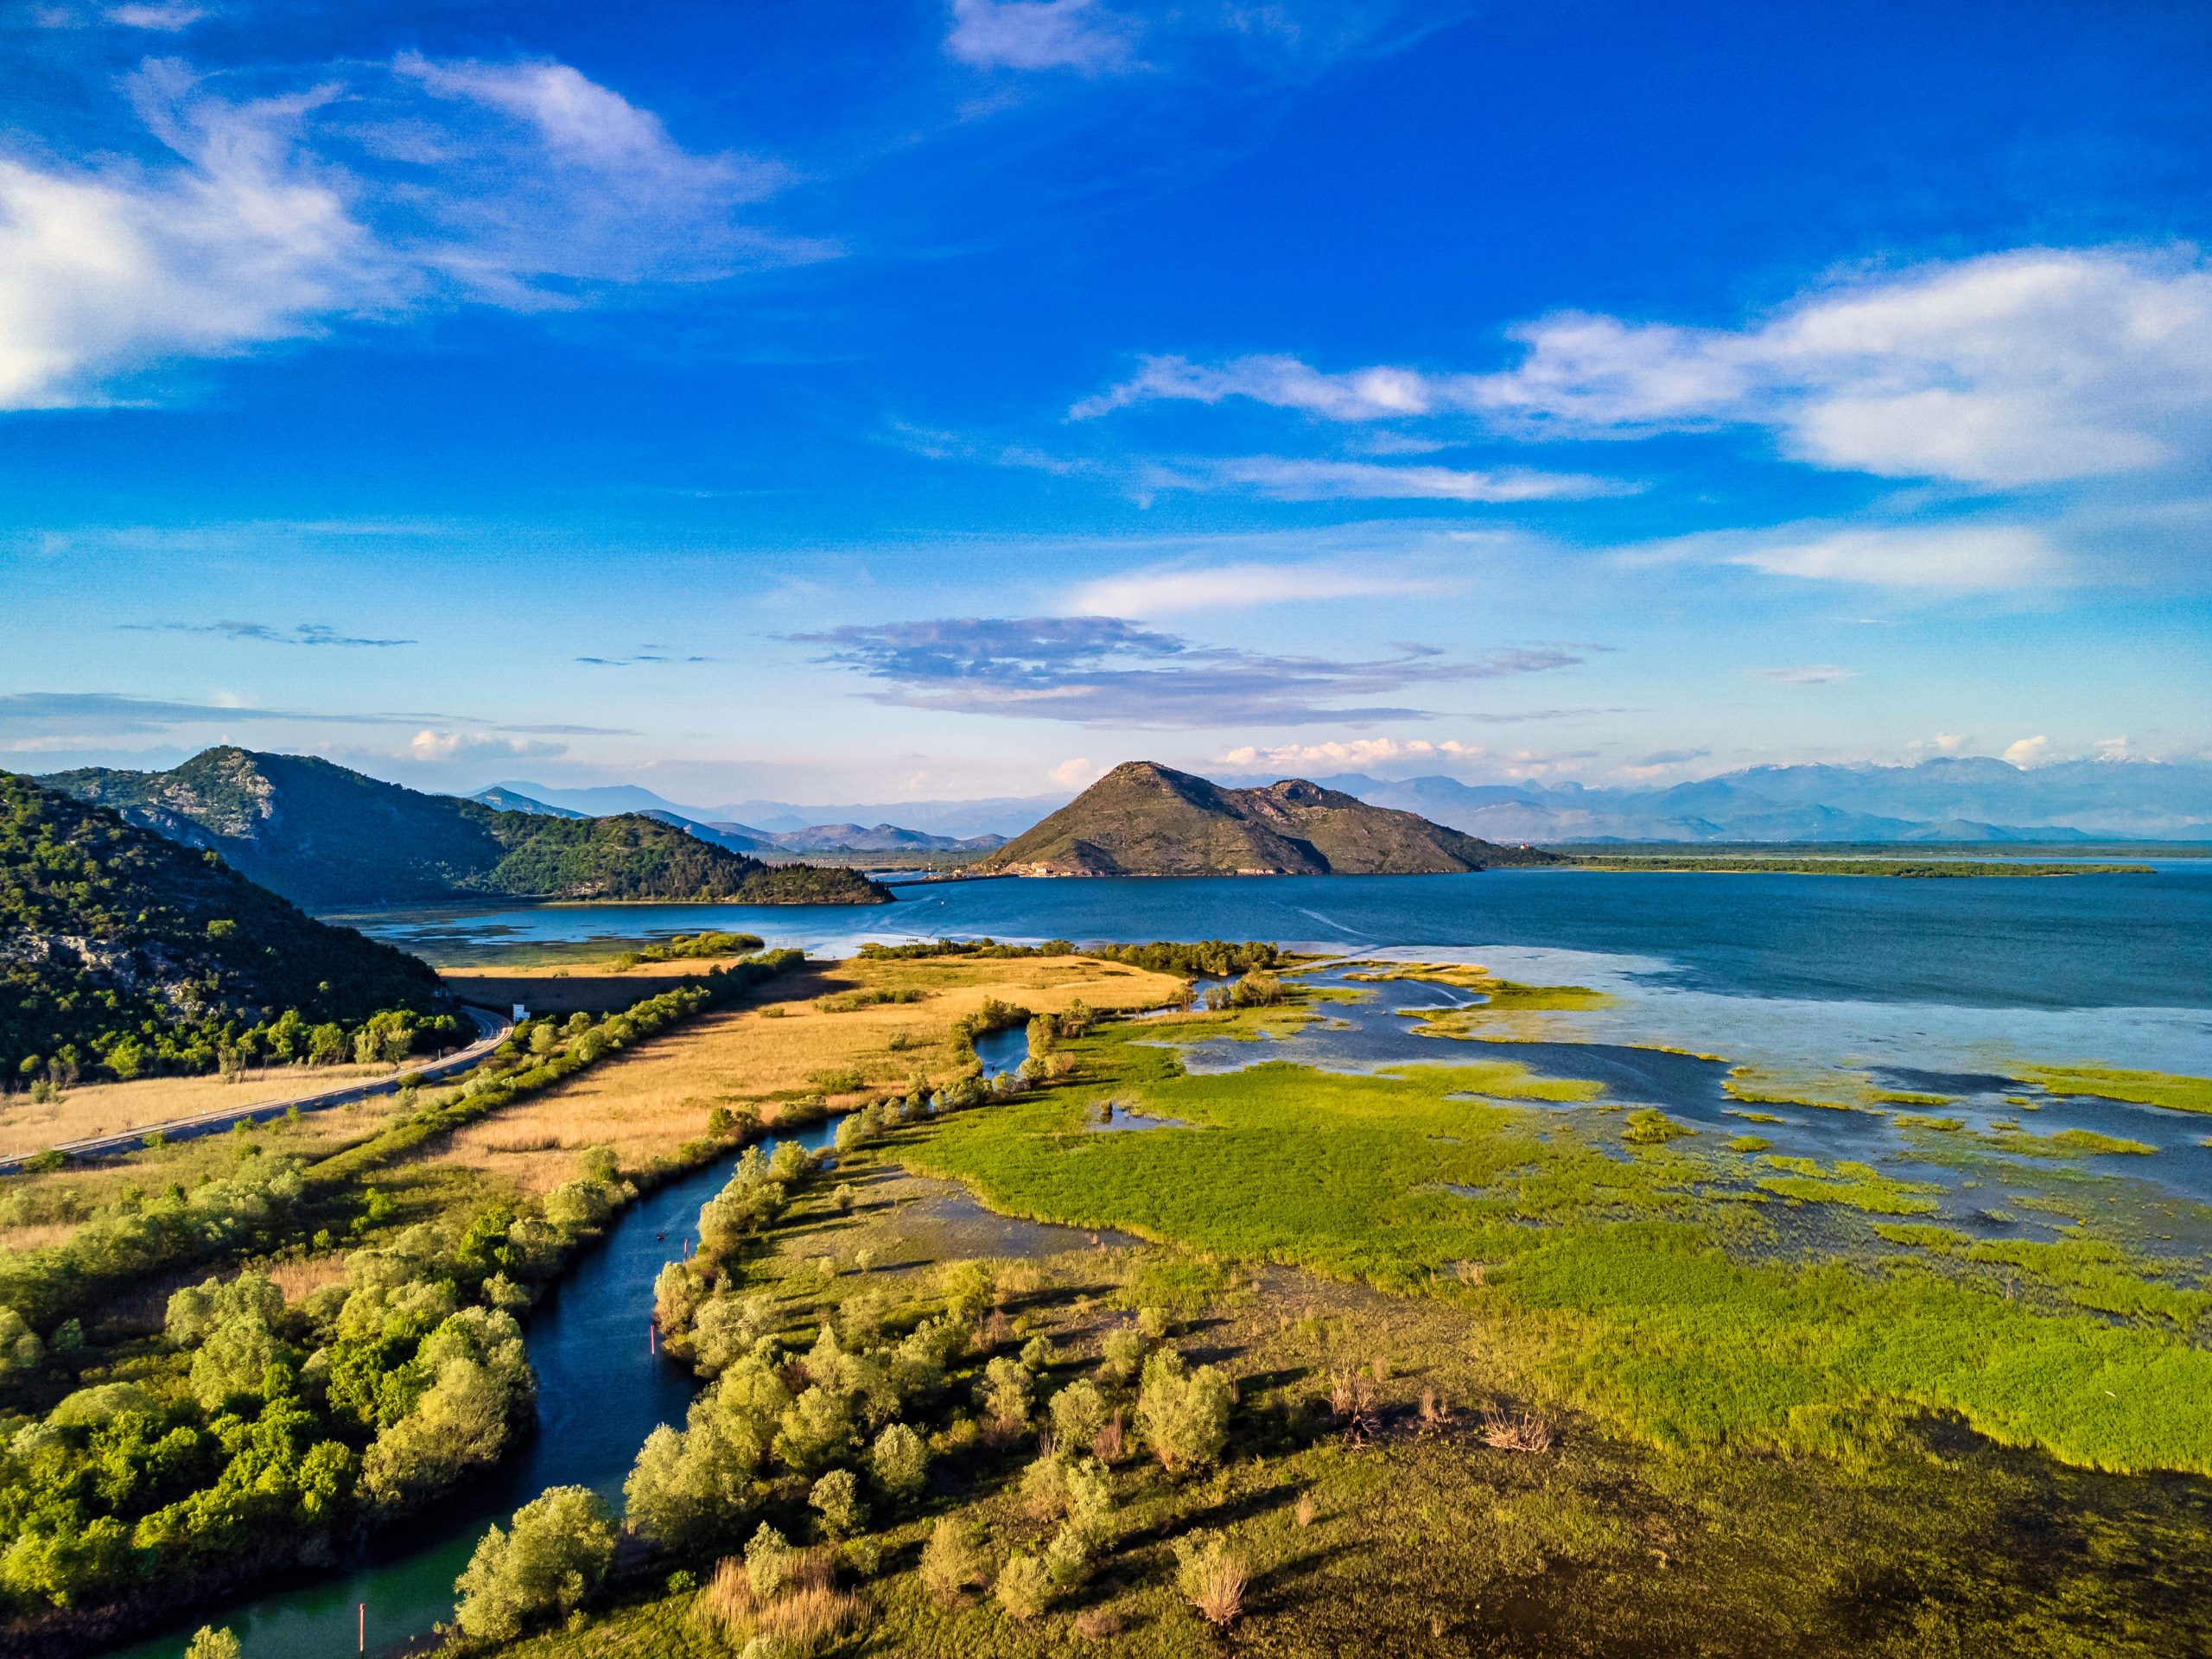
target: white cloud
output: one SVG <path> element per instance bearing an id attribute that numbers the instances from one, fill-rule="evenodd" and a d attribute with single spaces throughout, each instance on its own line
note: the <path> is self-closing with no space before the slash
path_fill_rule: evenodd
<path id="1" fill-rule="evenodd" d="M 0 408 L 52 407 L 99 400 L 93 378 L 130 370 L 166 355 L 218 355 L 310 331 L 320 318 L 391 304 L 404 289 L 404 276 L 352 213 L 334 181 L 296 153 L 296 134 L 315 96 L 235 105 L 193 99 L 190 80 L 173 66 L 155 65 L 137 79 L 140 107 L 183 164 L 159 174 L 115 167 L 99 173 L 45 171 L 0 156 Z"/>
<path id="2" fill-rule="evenodd" d="M 1374 367 L 1338 374 L 1324 373 L 1285 355 L 1239 358 L 1217 367 L 1201 367 L 1178 355 L 1146 358 L 1137 377 L 1071 407 L 1071 418 L 1088 420 L 1135 403 L 1154 399 L 1189 400 L 1213 405 L 1234 396 L 1341 421 L 1363 421 L 1433 413 L 1446 395 L 1444 384 L 1405 368 Z"/>
<path id="3" fill-rule="evenodd" d="M 436 300 L 467 298 L 518 307 L 575 302 L 598 284 L 710 278 L 767 259 L 810 257 L 821 250 L 774 241 L 737 223 L 733 210 L 774 187 L 777 170 L 736 158 L 692 156 L 673 144 L 656 118 L 558 63 L 437 65 L 412 54 L 389 68 L 349 65 L 342 77 L 291 95 L 233 103 L 210 93 L 181 63 L 151 60 L 129 82 L 134 105 L 166 157 L 70 168 L 0 153 L 0 409 L 73 406 L 128 396 L 132 375 L 173 359 L 225 356 L 317 333 L 342 320 L 394 315 Z"/>
<path id="4" fill-rule="evenodd" d="M 1804 296 L 1767 321 L 1740 329 L 1692 328 L 1577 314 L 1554 315 L 1514 331 L 1527 349 L 1520 364 L 1504 373 L 1433 375 L 1396 366 L 1325 373 L 1291 358 L 1249 356 L 1211 368 L 1173 357 L 1149 359 L 1135 378 L 1074 407 L 1080 418 L 1154 397 L 1216 403 L 1235 396 L 1344 422 L 1457 413 L 1530 436 L 1631 437 L 1662 430 L 1732 424 L 1769 426 L 1789 456 L 1827 468 L 1999 486 L 2036 484 L 2144 469 L 2202 454 L 2212 428 L 2212 270 L 2192 250 L 2021 250 L 1840 283 Z"/>
<path id="5" fill-rule="evenodd" d="M 976 67 L 1028 70 L 1066 68 L 1090 74 L 1130 67 L 1132 46 L 1139 25 L 1134 21 L 1095 4 L 1095 0 L 952 0 L 952 26 L 944 42 L 949 54 Z"/>
<path id="6" fill-rule="evenodd" d="M 1798 664 L 1747 668 L 1745 673 L 1775 683 L 1789 685 L 1814 685 L 1836 683 L 1853 677 L 1856 671 L 1836 664 Z"/>
<path id="7" fill-rule="evenodd" d="M 1891 588 L 1959 591 L 1986 591 L 2049 585 L 2065 580 L 2064 561 L 2041 532 L 2025 526 L 1973 524 L 1854 529 L 1814 524 L 1755 531 L 1713 532 L 1631 550 L 1624 556 L 1627 563 L 1662 563 L 1687 559 L 1747 567 L 1773 575 Z"/>
<path id="8" fill-rule="evenodd" d="M 1439 582 L 1389 570 L 1324 564 L 1275 564 L 1251 562 L 1196 568 L 1162 568 L 1138 571 L 1089 583 L 1071 594 L 1065 607 L 1071 614 L 1141 617 L 1257 607 L 1292 602 L 1438 592 Z"/>
<path id="9" fill-rule="evenodd" d="M 1245 746 L 1230 750 L 1221 758 L 1232 766 L 1313 766 L 1322 765 L 1357 767 L 1412 760 L 1433 760 L 1440 757 L 1461 760 L 1480 758 L 1490 753 L 1486 748 L 1452 740 L 1440 741 L 1374 738 L 1265 747 Z"/>
<path id="10" fill-rule="evenodd" d="M 2004 750 L 2002 757 L 2005 761 L 2016 766 L 2026 768 L 2040 764 L 2048 758 L 2051 746 L 2050 739 L 2041 734 L 2016 741 Z"/>
<path id="11" fill-rule="evenodd" d="M 181 32 L 209 15 L 207 9 L 181 3 L 137 3 L 115 6 L 105 14 L 110 21 L 124 27 L 168 33 Z"/>
<path id="12" fill-rule="evenodd" d="M 1245 488 L 1280 500 L 1425 499 L 1498 503 L 1586 499 L 1632 493 L 1635 486 L 1590 475 L 1552 474 L 1516 468 L 1491 471 L 1462 470 L 1437 466 L 1394 466 L 1366 461 L 1255 456 L 1146 468 L 1140 481 L 1147 490 Z"/>
<path id="13" fill-rule="evenodd" d="M 1070 758 L 1051 768 L 1049 775 L 1054 782 L 1065 787 L 1079 790 L 1087 786 L 1103 775 L 1105 769 L 1088 758 Z"/>
<path id="14" fill-rule="evenodd" d="M 520 758 L 550 758 L 567 753 L 567 745 L 522 738 L 426 728 L 416 733 L 409 741 L 404 758 L 432 764 L 488 753 Z"/>

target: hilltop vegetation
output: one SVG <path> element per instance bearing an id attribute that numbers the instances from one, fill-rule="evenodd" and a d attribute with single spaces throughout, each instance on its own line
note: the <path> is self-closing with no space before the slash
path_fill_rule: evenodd
<path id="1" fill-rule="evenodd" d="M 0 773 L 0 1087 L 53 1083 L 97 1071 L 124 1080 L 149 1072 L 210 1071 L 226 1058 L 297 1061 L 400 1058 L 418 1044 L 460 1031 L 435 974 L 415 958 L 346 929 L 321 924 L 238 874 L 210 852 L 196 852 L 16 774 Z"/>
<path id="2" fill-rule="evenodd" d="M 212 849 L 242 874 L 302 906 L 321 909 L 471 897 L 574 900 L 678 900 L 773 904 L 887 902 L 889 893 L 855 872 L 792 865 L 772 868 L 642 814 L 590 818 L 499 810 L 475 801 L 425 794 L 380 781 L 315 757 L 276 755 L 219 747 L 162 773 L 92 768 L 54 774 L 41 781 L 186 845 Z"/>
<path id="3" fill-rule="evenodd" d="M 1065 875 L 1374 874 L 1464 873 L 1497 865 L 1555 862 L 1552 855 L 1524 849 L 1503 849 L 1402 811 L 1376 807 L 1303 780 L 1287 779 L 1261 789 L 1224 789 L 1203 779 L 1146 761 L 1118 766 L 1071 803 L 972 867 L 974 872 Z"/>

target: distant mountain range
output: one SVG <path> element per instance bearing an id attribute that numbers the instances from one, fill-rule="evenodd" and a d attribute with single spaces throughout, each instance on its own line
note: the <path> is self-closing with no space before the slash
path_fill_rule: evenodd
<path id="1" fill-rule="evenodd" d="M 1470 785 L 1441 775 L 1394 781 L 1357 773 L 1319 780 L 1375 804 L 1396 806 L 1489 839 L 1548 843 L 1604 841 L 1871 842 L 2007 842 L 2106 839 L 2212 840 L 2212 765 L 2091 760 L 2023 769 L 1996 759 L 1936 758 L 1908 766 L 1767 766 L 1667 787 L 1591 787 L 1574 783 Z"/>
<path id="2" fill-rule="evenodd" d="M 565 788 L 511 779 L 471 798 L 480 801 L 495 793 L 511 794 L 552 808 L 596 816 L 618 812 L 664 812 L 788 850 L 893 850 L 908 848 L 944 850 L 970 842 L 996 842 L 1023 831 L 1071 798 L 1066 792 L 1029 797 L 808 805 L 779 801 L 750 800 L 716 805 L 684 804 L 633 785 Z M 920 839 L 874 847 L 849 839 L 851 836 L 911 836 Z M 846 831 L 842 842 L 825 838 Z"/>
<path id="3" fill-rule="evenodd" d="M 321 909 L 468 898 L 722 901 L 755 903 L 879 903 L 891 895 L 855 871 L 769 864 L 664 822 L 632 813 L 601 817 L 503 808 L 389 785 L 317 758 L 269 754 L 226 747 L 207 750 L 167 772 L 92 769 L 51 774 L 41 783 L 118 811 L 130 822 L 190 846 L 211 849 L 239 873 L 306 908 Z"/>
<path id="4" fill-rule="evenodd" d="M 1496 842 L 2046 842 L 2094 839 L 2212 840 L 2212 764 L 2183 761 L 2088 760 L 2024 768 L 1986 757 L 1942 757 L 1903 766 L 1805 765 L 1756 767 L 1688 783 L 1649 787 L 1527 783 L 1472 785 L 1443 775 L 1392 780 L 1358 773 L 1320 777 L 1314 782 L 1372 804 L 1414 811 L 1435 822 Z M 938 849 L 988 835 L 1018 836 L 1068 801 L 1067 795 L 825 806 L 756 800 L 715 807 L 684 806 L 633 786 L 572 790 L 511 781 L 478 798 L 506 791 L 554 809 L 580 812 L 662 811 L 752 841 L 738 850 L 825 850 L 828 833 L 875 823 L 877 836 L 901 824 Z M 1229 785 L 1261 786 L 1276 780 L 1273 773 L 1224 779 Z M 893 850 L 848 837 L 855 850 Z"/>
<path id="5" fill-rule="evenodd" d="M 1281 780 L 1262 788 L 1225 789 L 1199 777 L 1147 761 L 1119 765 L 1063 809 L 970 868 L 977 874 L 1080 876 L 1408 874 L 1472 872 L 1491 865 L 1554 862 L 1549 855 L 1493 846 L 1404 810 L 1379 807 L 1304 780 Z"/>
<path id="6" fill-rule="evenodd" d="M 830 853 L 987 852 L 1004 844 L 1007 836 L 988 833 L 965 836 L 936 835 L 900 827 L 884 821 L 869 827 L 853 822 L 817 823 L 787 831 L 777 831 L 733 820 L 703 816 L 704 810 L 684 810 L 668 804 L 626 807 L 626 811 L 683 830 L 709 842 L 743 855 Z M 501 809 L 572 818 L 594 815 L 537 799 L 522 792 L 526 785 L 496 785 L 467 798 Z M 646 791 L 626 789 L 607 792 L 658 800 Z M 600 791 L 561 791 L 575 796 L 597 796 Z"/>

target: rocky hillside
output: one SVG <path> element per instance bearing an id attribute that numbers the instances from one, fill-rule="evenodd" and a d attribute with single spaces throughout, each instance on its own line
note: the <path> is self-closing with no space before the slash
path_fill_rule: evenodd
<path id="1" fill-rule="evenodd" d="M 467 898 L 841 904 L 887 902 L 889 893 L 854 872 L 788 865 L 777 868 L 639 814 L 592 819 L 502 810 L 474 801 L 421 793 L 367 777 L 321 759 L 211 748 L 166 773 L 91 769 L 53 774 L 41 781 L 188 846 L 210 849 L 238 871 L 298 904 L 318 910 Z"/>
<path id="2" fill-rule="evenodd" d="M 1493 845 L 1404 811 L 1376 807 L 1304 780 L 1283 780 L 1262 788 L 1228 789 L 1154 763 L 1134 762 L 1119 766 L 1072 802 L 971 868 L 975 872 L 1059 875 L 1399 874 L 1468 872 L 1498 865 L 1556 862 L 1551 855 Z"/>
<path id="3" fill-rule="evenodd" d="M 416 958 L 346 929 L 315 922 L 290 903 L 248 880 L 210 852 L 194 850 L 22 776 L 0 772 L 0 1077 L 13 1087 L 68 1074 L 120 1076 L 213 1070 L 224 1049 L 245 1044 L 256 1058 L 286 1060 L 353 1056 L 359 1028 L 373 1020 L 390 1057 L 460 1031 L 435 974 Z"/>

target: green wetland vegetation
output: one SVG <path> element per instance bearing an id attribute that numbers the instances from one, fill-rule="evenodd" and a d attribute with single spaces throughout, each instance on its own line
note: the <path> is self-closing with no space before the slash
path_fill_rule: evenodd
<path id="1" fill-rule="evenodd" d="M 2212 1212 L 2089 1171 L 2154 1155 L 2126 1137 L 1970 1119 L 1936 1089 L 1735 1070 L 1745 1135 L 1452 1039 L 1495 1040 L 1469 1013 L 1570 1020 L 1599 994 L 1432 965 L 1338 964 L 1328 983 L 1271 949 L 1218 944 L 1117 950 L 1122 962 L 1236 977 L 1187 1009 L 1118 1021 L 989 1003 L 953 1033 L 961 1056 L 988 1032 L 1026 1026 L 1030 1055 L 1014 1076 L 921 1077 L 847 1116 L 830 1155 L 748 1154 L 659 1278 L 653 1309 L 664 1350 L 701 1385 L 690 1413 L 644 1443 L 620 1493 L 552 1488 L 483 1540 L 460 1580 L 448 1649 L 544 1659 L 818 1655 L 1581 1655 L 2166 1656 L 2212 1647 Z M 123 1399 L 150 1446 L 182 1428 L 224 1447 L 296 1409 L 300 1446 L 324 1446 L 347 1528 L 380 1513 L 384 1444 L 442 1387 L 467 1320 L 479 1369 L 567 1249 L 607 1222 L 639 1173 L 589 1163 L 552 1194 L 493 1196 L 456 1171 L 393 1199 L 393 1154 L 423 1150 L 474 1110 L 464 1095 L 300 1166 L 344 1277 L 280 1311 L 223 1263 L 275 1261 L 264 1239 L 192 1261 L 162 1330 L 76 1368 L 79 1385 L 142 1382 L 168 1417 Z M 111 1448 L 48 1362 L 8 1441 L 19 1491 L 98 1514 Z M 1376 1014 L 1413 1058 L 1353 1072 L 1280 1058 L 1350 1014 Z M 331 1354 L 350 1340 L 386 1343 L 362 1398 L 394 1403 L 391 1423 L 337 1422 Z M 518 1039 L 503 1088 L 584 1058 L 582 1039 L 651 1040 L 586 1020 Z M 2194 1078 L 2056 1070 L 2024 1084 L 2020 1110 L 2098 1082 L 2185 1103 Z M 1872 1123 L 1910 1145 L 1911 1160 L 1807 1150 L 1799 1115 L 1816 1130 Z M 1426 978 L 1489 1000 L 1407 1028 L 1379 998 Z M 287 1357 L 212 1404 L 219 1369 L 253 1318 Z M 370 1319 L 369 1280 L 439 1317 L 394 1334 Z M 1184 1054 L 1228 1040 L 1239 1069 L 1192 1071 Z M 870 952 L 890 973 L 928 947 Z M 959 954 L 1065 955 L 1060 943 Z M 288 1211 L 269 1238 L 296 1237 L 308 1217 Z M 393 1514 L 434 1490 L 398 1484 Z M 377 1265 L 411 1249 L 419 1274 Z"/>

